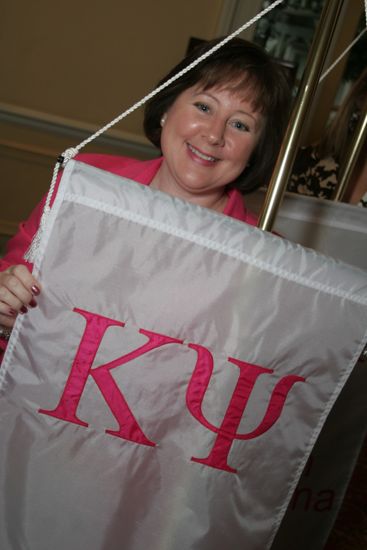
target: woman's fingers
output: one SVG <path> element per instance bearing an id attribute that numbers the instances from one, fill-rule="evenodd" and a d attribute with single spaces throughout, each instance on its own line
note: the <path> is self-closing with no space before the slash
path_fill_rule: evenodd
<path id="1" fill-rule="evenodd" d="M 11 274 L 4 274 L 0 281 L 0 301 L 18 310 L 22 307 L 21 306 L 26 304 L 32 299 L 32 294 L 17 277 Z"/>
<path id="2" fill-rule="evenodd" d="M 27 267 L 23 265 L 16 265 L 10 267 L 7 271 L 23 284 L 23 285 L 33 296 L 37 296 L 40 292 L 40 286 L 37 280 L 31 273 Z"/>
<path id="3" fill-rule="evenodd" d="M 18 295 L 14 293 L 4 284 L 0 284 L 0 313 L 8 315 L 12 315 L 12 311 L 18 312 L 24 305 L 23 300 Z M 25 290 L 19 293 L 26 298 L 29 293 Z M 12 287 L 12 283 L 8 286 Z"/>
<path id="4" fill-rule="evenodd" d="M 37 303 L 34 297 L 40 293 L 40 286 L 38 282 L 24 265 L 20 265 L 10 267 L 10 268 L 0 274 L 0 315 L 11 318 L 5 326 L 9 326 L 8 324 L 17 313 L 26 313 L 29 307 L 35 307 Z"/>

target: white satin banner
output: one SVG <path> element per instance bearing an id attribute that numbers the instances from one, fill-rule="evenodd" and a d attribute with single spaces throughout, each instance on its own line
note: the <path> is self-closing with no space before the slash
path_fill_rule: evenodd
<path id="1" fill-rule="evenodd" d="M 36 267 L 43 286 L 39 307 L 18 319 L 0 371 L 0 549 L 5 550 L 140 550 L 147 547 L 151 550 L 264 550 L 270 547 L 309 454 L 325 420 L 367 341 L 367 273 L 340 263 L 236 221 L 83 164 L 70 160 L 64 173 Z"/>

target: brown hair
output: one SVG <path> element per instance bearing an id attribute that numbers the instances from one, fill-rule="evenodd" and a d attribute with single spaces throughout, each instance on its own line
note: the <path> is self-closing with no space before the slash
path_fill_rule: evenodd
<path id="1" fill-rule="evenodd" d="M 145 134 L 156 147 L 160 147 L 161 128 L 160 119 L 183 91 L 200 83 L 205 91 L 217 85 L 235 92 L 247 91 L 255 110 L 261 112 L 265 122 L 260 139 L 248 165 L 242 174 L 231 185 L 243 192 L 248 192 L 268 183 L 279 149 L 287 120 L 290 103 L 290 89 L 282 67 L 258 46 L 242 39 L 234 38 L 162 91 L 148 102 L 145 109 L 144 124 Z M 198 45 L 167 75 L 160 81 L 159 85 L 169 79 L 211 48 L 222 39 L 215 40 Z"/>

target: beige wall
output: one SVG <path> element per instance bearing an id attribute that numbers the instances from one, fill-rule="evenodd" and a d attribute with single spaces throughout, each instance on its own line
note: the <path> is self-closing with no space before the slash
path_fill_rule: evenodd
<path id="1" fill-rule="evenodd" d="M 18 222 L 26 216 L 48 187 L 55 157 L 67 147 L 75 145 L 145 95 L 168 70 L 183 57 L 191 36 L 209 39 L 222 32 L 227 8 L 234 8 L 228 0 L 186 0 L 182 2 L 171 0 L 117 0 L 91 1 L 65 0 L 61 3 L 48 0 L 13 0 L 2 3 L 0 22 L 0 233 L 13 233 Z M 88 150 L 126 154 L 146 158 L 156 153 L 145 139 L 141 131 L 142 113 L 141 109 L 120 123 L 105 139 L 88 146 Z"/>
<path id="2" fill-rule="evenodd" d="M 145 94 L 167 70 L 183 56 L 190 36 L 210 38 L 215 34 L 223 2 L 219 0 L 186 0 L 182 2 L 167 0 L 121 0 L 89 1 L 65 0 L 61 3 L 45 0 L 14 0 L 4 3 L 1 10 L 0 55 L 1 78 L 0 101 L 42 112 L 91 123 L 101 124 L 109 120 Z M 140 133 L 140 113 L 129 117 L 122 126 L 127 132 Z"/>

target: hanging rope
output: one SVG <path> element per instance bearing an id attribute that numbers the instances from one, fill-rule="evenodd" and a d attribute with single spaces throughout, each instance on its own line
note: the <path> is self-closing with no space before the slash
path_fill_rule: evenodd
<path id="1" fill-rule="evenodd" d="M 366 26 L 352 42 L 338 57 L 332 64 L 322 75 L 319 80 L 320 83 L 335 67 L 341 60 L 359 40 L 367 30 Z"/>
<path id="2" fill-rule="evenodd" d="M 34 262 L 35 260 L 41 238 L 45 228 L 51 207 L 50 207 L 57 180 L 58 173 L 61 167 L 64 167 L 69 160 L 75 157 L 80 150 L 124 118 L 139 108 L 156 95 L 172 83 L 195 67 L 202 61 L 210 56 L 235 37 L 260 19 L 284 1 L 285 0 L 276 0 L 271 4 L 217 44 L 182 70 L 149 93 L 144 97 L 107 124 L 76 146 L 72 148 L 67 149 L 63 154 L 59 156 L 55 165 L 49 190 L 47 196 L 39 228 L 33 239 L 31 244 L 24 257 L 28 262 Z"/>
<path id="3" fill-rule="evenodd" d="M 76 156 L 80 150 L 130 114 L 142 106 L 148 101 L 179 78 L 198 65 L 202 61 L 210 56 L 235 37 L 255 23 L 285 0 L 276 0 L 251 19 L 221 41 L 178 73 L 153 90 L 144 97 L 100 129 L 73 148 L 69 148 L 59 156 L 55 165 L 51 182 L 38 230 L 32 241 L 31 245 L 25 254 L 25 259 L 30 262 L 34 262 L 35 260 L 41 238 L 44 231 L 51 208 L 51 201 L 53 196 L 58 175 L 60 168 L 65 166 L 68 161 Z M 321 82 L 335 67 L 367 30 L 367 0 L 364 0 L 366 21 L 366 27 L 353 41 L 321 76 L 319 82 Z"/>
<path id="4" fill-rule="evenodd" d="M 332 64 L 322 75 L 319 80 L 319 83 L 330 73 L 341 60 L 350 50 L 359 40 L 367 30 L 367 0 L 364 0 L 365 16 L 366 26 L 352 42 L 347 47 L 338 57 Z"/>
<path id="5" fill-rule="evenodd" d="M 251 26 L 269 12 L 274 9 L 277 5 L 281 4 L 284 0 L 277 0 L 232 33 L 226 37 L 220 42 L 175 75 L 148 94 L 143 98 L 92 135 L 75 147 L 75 150 L 78 151 L 127 116 L 140 107 L 172 83 L 198 65 L 200 62 L 209 57 L 227 43 L 246 29 Z"/>

